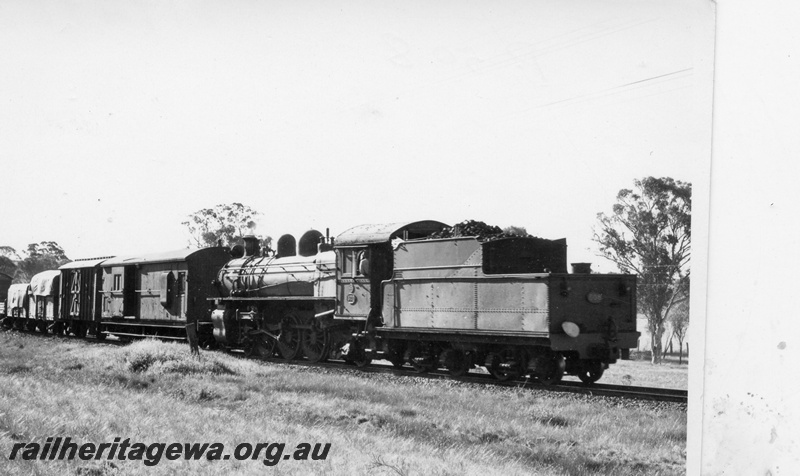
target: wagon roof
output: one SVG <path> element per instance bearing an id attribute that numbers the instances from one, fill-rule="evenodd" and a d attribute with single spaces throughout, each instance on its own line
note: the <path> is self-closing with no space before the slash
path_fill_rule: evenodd
<path id="1" fill-rule="evenodd" d="M 24 299 L 28 292 L 30 287 L 30 283 L 20 283 L 18 284 L 13 284 L 9 287 L 8 296 L 9 304 L 16 302 L 21 303 Z"/>
<path id="2" fill-rule="evenodd" d="M 214 248 L 205 248 L 201 249 L 193 248 L 185 248 L 183 249 L 157 253 L 133 255 L 117 257 L 106 260 L 102 264 L 103 267 L 114 266 L 120 266 L 132 264 L 172 262 L 182 262 L 187 260 L 191 255 L 213 249 Z"/>
<path id="3" fill-rule="evenodd" d="M 67 269 L 88 268 L 91 268 L 96 266 L 113 257 L 100 257 L 102 258 L 79 259 L 63 265 L 58 269 L 62 270 Z"/>
<path id="4" fill-rule="evenodd" d="M 39 296 L 49 296 L 53 294 L 54 281 L 60 274 L 59 270 L 48 270 L 39 273 L 33 276 L 30 283 L 32 294 Z"/>
<path id="5" fill-rule="evenodd" d="M 407 231 L 411 234 L 426 236 L 432 233 L 439 231 L 448 225 L 437 221 L 428 220 L 426 221 L 406 222 L 383 224 L 374 224 L 360 225 L 349 229 L 340 234 L 336 239 L 336 247 L 347 246 L 373 244 L 387 242 Z"/>

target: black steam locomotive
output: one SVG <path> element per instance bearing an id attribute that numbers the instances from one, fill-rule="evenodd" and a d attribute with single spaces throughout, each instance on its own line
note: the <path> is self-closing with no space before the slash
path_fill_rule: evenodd
<path id="1" fill-rule="evenodd" d="M 446 236 L 447 225 L 434 221 L 355 226 L 333 239 L 312 229 L 296 241 L 290 234 L 279 238 L 276 250 L 260 250 L 257 238 L 245 237 L 243 246 L 179 251 L 154 255 L 106 258 L 68 263 L 50 277 L 50 284 L 7 305 L 7 324 L 61 333 L 129 338 L 144 336 L 190 340 L 205 348 L 243 349 L 250 355 L 264 358 L 305 359 L 316 362 L 339 358 L 362 367 L 375 359 L 387 360 L 399 367 L 407 365 L 420 372 L 442 367 L 456 377 L 479 365 L 501 380 L 528 375 L 548 384 L 557 383 L 566 373 L 592 383 L 626 350 L 636 346 L 636 276 L 620 274 L 593 274 L 579 266 L 567 273 L 566 241 L 511 236 L 489 239 L 473 236 Z"/>

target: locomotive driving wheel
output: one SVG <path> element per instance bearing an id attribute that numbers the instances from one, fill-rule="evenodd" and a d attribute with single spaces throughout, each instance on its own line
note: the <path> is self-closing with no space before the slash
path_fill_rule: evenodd
<path id="1" fill-rule="evenodd" d="M 308 360 L 315 363 L 326 361 L 330 350 L 330 338 L 327 330 L 321 328 L 316 320 L 312 320 L 311 324 L 309 329 L 303 329 L 301 338 L 301 342 L 303 353 Z"/>
<path id="2" fill-rule="evenodd" d="M 300 324 L 300 320 L 293 312 L 288 312 L 281 321 L 279 338 L 277 344 L 280 355 L 287 360 L 293 360 L 297 358 L 299 354 L 301 342 L 301 331 L 298 327 Z"/>
<path id="3" fill-rule="evenodd" d="M 276 344 L 275 340 L 262 333 L 258 333 L 248 337 L 247 341 L 245 344 L 245 352 L 247 356 L 258 358 L 271 358 L 274 354 Z"/>

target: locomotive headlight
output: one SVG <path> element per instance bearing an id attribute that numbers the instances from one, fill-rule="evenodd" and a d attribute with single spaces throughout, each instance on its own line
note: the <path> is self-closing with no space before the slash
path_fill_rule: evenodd
<path id="1" fill-rule="evenodd" d="M 586 297 L 587 301 L 593 304 L 597 304 L 601 303 L 603 299 L 603 295 L 601 292 L 595 291 L 591 291 L 587 293 Z"/>
<path id="2" fill-rule="evenodd" d="M 569 321 L 562 322 L 562 328 L 567 335 L 574 338 L 578 337 L 580 333 L 580 329 L 578 325 L 574 323 Z"/>

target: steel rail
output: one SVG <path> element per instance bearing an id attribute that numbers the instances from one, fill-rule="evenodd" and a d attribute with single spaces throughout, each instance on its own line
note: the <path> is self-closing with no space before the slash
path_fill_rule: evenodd
<path id="1" fill-rule="evenodd" d="M 580 394 L 601 397 L 615 397 L 664 402 L 670 402 L 686 404 L 688 400 L 688 394 L 686 390 L 651 387 L 640 387 L 610 384 L 587 384 L 565 381 L 552 385 L 545 385 L 529 378 L 519 379 L 499 380 L 489 374 L 473 372 L 463 376 L 454 377 L 441 370 L 419 373 L 407 366 L 397 368 L 390 364 L 373 363 L 363 367 L 341 361 L 311 362 L 304 360 L 287 360 L 274 358 L 252 358 L 255 360 L 267 363 L 289 366 L 300 366 L 314 368 L 325 368 L 347 370 L 354 370 L 365 373 L 382 373 L 405 377 L 415 377 L 436 380 L 447 380 L 485 385 L 522 388 L 558 392 Z M 44 337 L 92 341 L 100 343 L 121 346 L 129 342 L 120 340 L 98 340 L 92 337 L 58 336 L 49 333 L 45 335 L 34 331 L 20 331 L 16 329 L 7 330 Z M 245 358 L 243 351 L 238 349 L 227 352 Z M 158 339 L 164 336 L 145 336 Z"/>

